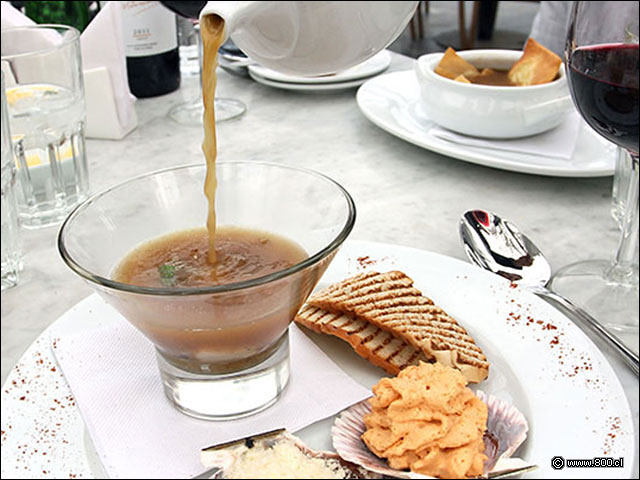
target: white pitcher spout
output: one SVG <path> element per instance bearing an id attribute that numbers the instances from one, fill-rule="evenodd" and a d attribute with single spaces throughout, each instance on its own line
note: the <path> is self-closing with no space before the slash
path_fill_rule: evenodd
<path id="1" fill-rule="evenodd" d="M 250 17 L 250 12 L 255 8 L 258 1 L 209 1 L 203 8 L 200 13 L 200 20 L 207 15 L 214 15 L 218 16 L 224 20 L 224 33 L 222 43 L 226 42 L 239 23 L 245 19 Z"/>

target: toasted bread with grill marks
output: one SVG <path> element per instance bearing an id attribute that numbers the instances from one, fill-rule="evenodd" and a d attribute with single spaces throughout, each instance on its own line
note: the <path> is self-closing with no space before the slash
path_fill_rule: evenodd
<path id="1" fill-rule="evenodd" d="M 384 290 L 390 290 L 409 287 L 413 286 L 413 280 L 408 277 L 403 273 L 398 271 L 392 271 L 386 273 L 368 272 L 362 273 L 338 283 L 331 285 L 325 289 L 313 295 L 314 300 L 318 303 L 325 299 L 331 302 L 338 300 L 351 298 L 353 292 L 358 292 L 358 296 L 366 296 L 372 293 L 377 293 Z"/>
<path id="2" fill-rule="evenodd" d="M 294 318 L 297 323 L 317 332 L 333 335 L 349 343 L 358 354 L 392 375 L 396 375 L 405 367 L 411 365 L 417 365 L 420 360 L 428 361 L 423 352 L 390 333 L 364 320 L 341 314 L 332 313 L 313 306 L 305 305 Z"/>
<path id="3" fill-rule="evenodd" d="M 307 303 L 312 306 L 339 316 L 344 315 L 370 323 L 419 350 L 423 353 L 426 358 L 460 370 L 470 382 L 480 382 L 488 376 L 489 364 L 481 349 L 477 346 L 471 336 L 456 321 L 413 286 L 413 281 L 402 272 L 393 271 L 384 273 L 370 272 L 364 273 L 335 284 L 311 297 Z"/>

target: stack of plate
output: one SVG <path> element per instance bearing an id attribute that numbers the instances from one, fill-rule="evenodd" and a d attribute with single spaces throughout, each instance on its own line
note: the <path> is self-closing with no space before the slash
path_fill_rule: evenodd
<path id="1" fill-rule="evenodd" d="M 259 83 L 280 89 L 304 91 L 330 91 L 354 88 L 362 84 L 369 79 L 385 70 L 389 67 L 391 60 L 389 52 L 385 50 L 377 54 L 363 63 L 349 69 L 334 74 L 314 77 L 308 77 L 284 74 L 256 64 L 249 65 L 248 70 L 250 76 Z"/>

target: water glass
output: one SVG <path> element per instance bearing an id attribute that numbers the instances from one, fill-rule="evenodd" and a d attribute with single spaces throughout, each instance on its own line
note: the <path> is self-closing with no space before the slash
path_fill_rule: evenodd
<path id="1" fill-rule="evenodd" d="M 4 85 L 4 74 L 2 74 L 1 113 L 2 146 L 1 175 L 1 287 L 2 291 L 17 284 L 20 266 L 20 253 L 18 237 L 18 228 L 17 211 L 15 195 L 16 168 L 12 153 L 12 147 Z"/>
<path id="2" fill-rule="evenodd" d="M 51 225 L 62 221 L 75 205 L 87 198 L 89 190 L 88 172 L 84 136 L 85 118 L 86 114 L 82 74 L 79 32 L 72 27 L 57 25 L 36 25 L 1 30 L 1 59 L 6 85 L 6 94 L 18 179 L 17 192 L 18 212 L 22 226 L 31 228 Z"/>

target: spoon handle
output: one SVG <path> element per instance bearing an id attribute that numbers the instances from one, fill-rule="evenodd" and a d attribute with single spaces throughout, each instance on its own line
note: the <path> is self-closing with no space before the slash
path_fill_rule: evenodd
<path id="1" fill-rule="evenodd" d="M 559 305 L 571 315 L 572 319 L 577 320 L 583 325 L 587 326 L 592 331 L 599 335 L 601 339 L 606 341 L 613 346 L 622 359 L 632 370 L 637 377 L 639 374 L 639 357 L 625 345 L 614 335 L 610 332 L 597 320 L 582 308 L 574 304 L 568 299 L 560 295 L 545 288 L 534 288 L 533 292 L 547 300 L 549 300 L 553 303 Z"/>

